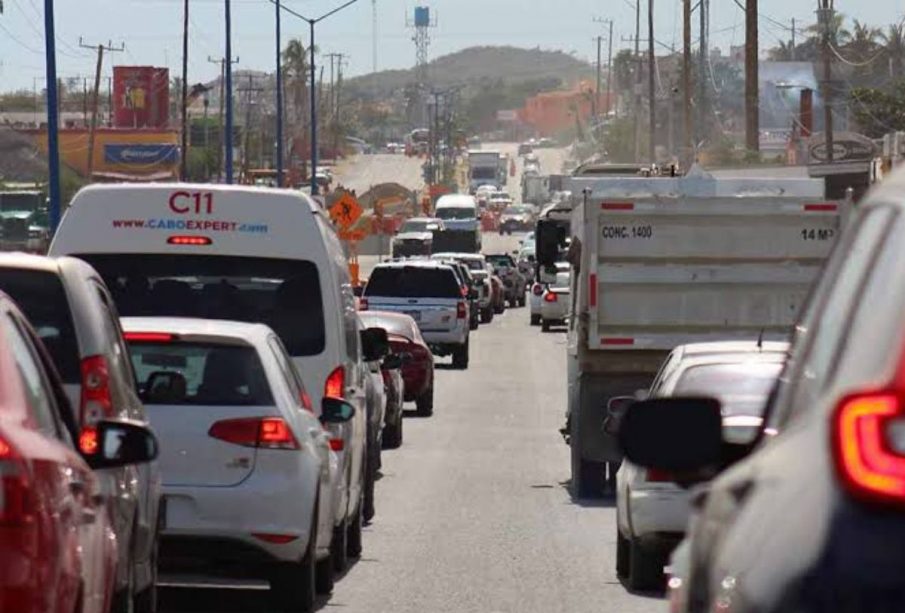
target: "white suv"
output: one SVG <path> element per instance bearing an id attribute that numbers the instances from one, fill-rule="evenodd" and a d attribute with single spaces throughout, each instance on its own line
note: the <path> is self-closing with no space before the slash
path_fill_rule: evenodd
<path id="1" fill-rule="evenodd" d="M 360 304 L 362 310 L 374 309 L 384 311 L 400 312 L 410 316 L 417 322 L 423 336 L 434 353 L 441 356 L 452 355 L 453 366 L 460 369 L 467 369 L 469 358 L 469 313 L 467 296 L 463 296 L 461 287 L 451 266 L 432 261 L 408 261 L 382 264 L 376 267 L 371 274 Z"/>

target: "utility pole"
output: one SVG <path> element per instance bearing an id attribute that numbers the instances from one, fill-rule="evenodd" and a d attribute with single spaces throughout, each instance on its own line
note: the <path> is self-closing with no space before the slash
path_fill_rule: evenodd
<path id="1" fill-rule="evenodd" d="M 709 123 L 707 116 L 708 110 L 707 83 L 709 72 L 707 68 L 708 64 L 709 12 L 709 0 L 700 0 L 698 6 L 700 21 L 700 40 L 699 45 L 698 96 L 697 104 L 698 110 L 697 124 L 698 134 L 696 139 L 699 143 L 707 138 L 711 134 L 707 127 Z"/>
<path id="2" fill-rule="evenodd" d="M 46 61 L 45 71 L 47 88 L 46 93 L 47 126 L 48 132 L 49 197 L 49 214 L 51 230 L 55 231 L 60 221 L 61 209 L 61 199 L 58 121 L 57 79 L 56 68 L 54 0 L 45 0 L 44 9 L 45 29 L 44 33 Z"/>
<path id="3" fill-rule="evenodd" d="M 372 0 L 372 73 L 376 73 L 378 68 L 378 63 L 377 59 L 378 51 L 378 23 L 377 0 Z"/>
<path id="4" fill-rule="evenodd" d="M 240 94 L 246 94 L 246 107 L 243 144 L 243 178 L 247 178 L 247 175 L 250 168 L 250 143 L 251 129 L 252 109 L 253 103 L 252 99 L 253 95 L 263 91 L 263 88 L 254 86 L 253 76 L 250 72 L 248 75 L 248 83 L 247 87 L 238 89 Z"/>
<path id="5" fill-rule="evenodd" d="M 281 26 L 281 7 L 280 0 L 276 0 L 275 5 L 275 11 L 276 73 L 276 98 L 275 157 L 277 177 L 277 187 L 284 187 L 283 177 L 284 173 L 284 163 L 283 159 L 284 147 L 283 127 L 284 111 L 282 71 Z"/>
<path id="6" fill-rule="evenodd" d="M 656 59 L 655 55 L 654 20 L 654 0 L 649 0 L 648 5 L 648 85 L 649 111 L 649 160 L 651 164 L 656 163 L 656 101 L 655 78 L 655 69 Z"/>
<path id="7" fill-rule="evenodd" d="M 612 20 L 609 20 L 608 52 L 607 73 L 607 86 L 606 109 L 607 115 L 608 117 L 611 110 L 612 81 L 613 75 L 613 30 L 614 24 Z"/>
<path id="8" fill-rule="evenodd" d="M 114 49 L 111 41 L 106 45 L 102 45 L 93 46 L 84 44 L 80 37 L 79 45 L 83 48 L 94 50 L 97 52 L 97 60 L 95 78 L 93 92 L 91 122 L 89 130 L 89 137 L 87 159 L 87 177 L 90 183 L 93 177 L 94 161 L 94 154 L 99 106 L 99 93 L 104 51 L 115 52 L 120 52 L 124 50 L 124 45 Z"/>
<path id="9" fill-rule="evenodd" d="M 220 78 L 218 128 L 219 140 L 217 170 L 218 179 L 222 180 L 223 172 L 223 159 L 225 138 L 223 133 L 224 123 L 225 87 L 225 59 L 222 58 L 218 59 L 208 56 L 208 62 L 220 65 Z M 238 63 L 238 58 L 231 63 Z"/>
<path id="10" fill-rule="evenodd" d="M 634 112 L 635 128 L 635 154 L 634 158 L 636 162 L 640 160 L 641 154 L 641 90 L 643 66 L 640 51 L 640 17 L 641 13 L 640 6 L 641 0 L 635 0 L 636 14 L 635 48 L 636 66 L 636 73 L 634 98 L 635 102 Z"/>
<path id="11" fill-rule="evenodd" d="M 833 93 L 832 78 L 832 65 L 831 50 L 834 20 L 834 0 L 818 0 L 818 24 L 822 26 L 823 32 L 822 58 L 823 64 L 823 80 L 822 89 L 825 119 L 826 162 L 831 164 L 834 160 L 834 144 L 832 102 Z"/>
<path id="12" fill-rule="evenodd" d="M 596 66 L 596 93 L 593 106 L 593 116 L 596 118 L 598 114 L 598 106 L 602 90 L 602 84 L 601 80 L 602 76 L 601 67 L 601 60 L 602 36 L 598 35 L 596 38 L 597 47 Z"/>
<path id="13" fill-rule="evenodd" d="M 758 0 L 746 0 L 745 81 L 746 138 L 746 150 L 753 152 L 759 152 L 759 115 L 758 56 Z"/>
<path id="14" fill-rule="evenodd" d="M 233 137 L 232 64 L 231 7 L 231 0 L 225 0 L 225 60 L 224 64 L 225 70 L 225 130 L 226 184 L 233 184 Z"/>
<path id="15" fill-rule="evenodd" d="M 682 91 L 683 97 L 683 141 L 684 155 L 688 156 L 689 161 L 694 161 L 694 132 L 692 106 L 692 94 L 693 90 L 691 69 L 692 61 L 692 0 L 683 0 L 683 87 Z"/>
<path id="16" fill-rule="evenodd" d="M 790 57 L 791 61 L 796 61 L 796 22 L 795 18 L 791 18 L 791 42 Z"/>
<path id="17" fill-rule="evenodd" d="M 188 94 L 187 84 L 188 78 L 189 29 L 189 0 L 184 0 L 183 23 L 183 46 L 182 69 L 182 86 L 180 106 L 181 112 L 181 144 L 180 167 L 180 178 L 183 182 L 187 180 L 188 136 L 187 102 Z"/>

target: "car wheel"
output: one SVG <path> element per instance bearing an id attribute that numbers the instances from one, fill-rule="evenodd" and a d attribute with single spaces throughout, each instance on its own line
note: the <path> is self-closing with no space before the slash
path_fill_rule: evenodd
<path id="1" fill-rule="evenodd" d="M 496 314 L 503 314 L 505 311 L 505 301 L 501 301 L 494 306 L 494 310 Z"/>
<path id="2" fill-rule="evenodd" d="M 162 518 L 158 520 L 161 525 L 154 536 L 154 540 L 151 551 L 149 561 L 151 573 L 151 583 L 141 591 L 136 594 L 134 602 L 134 613 L 156 613 L 158 608 L 158 594 L 157 590 L 158 570 L 159 548 L 159 534 L 162 527 Z"/>
<path id="3" fill-rule="evenodd" d="M 352 519 L 352 523 L 348 526 L 347 539 L 347 555 L 351 558 L 360 558 L 362 551 L 362 527 L 363 523 L 362 514 L 362 500 L 359 500 L 358 508 Z"/>
<path id="4" fill-rule="evenodd" d="M 644 550 L 636 539 L 632 539 L 629 543 L 629 573 L 628 580 L 629 588 L 634 591 L 643 591 L 662 589 L 664 577 L 662 556 Z"/>
<path id="5" fill-rule="evenodd" d="M 518 299 L 518 306 L 521 307 L 525 307 L 526 303 L 526 299 L 524 295 L 525 294 L 521 294 Z"/>
<path id="6" fill-rule="evenodd" d="M 309 536 L 309 542 L 302 560 L 298 562 L 281 563 L 276 567 L 270 580 L 271 592 L 278 608 L 288 611 L 309 613 L 314 610 L 316 591 L 316 555 L 317 525 L 315 512 Z"/>
<path id="7" fill-rule="evenodd" d="M 134 562 L 130 561 L 126 587 L 118 591 L 113 595 L 111 606 L 112 613 L 134 613 L 134 601 L 136 596 L 135 591 L 135 574 Z"/>
<path id="8" fill-rule="evenodd" d="M 538 315 L 531 314 L 533 315 L 530 315 L 530 325 L 532 326 L 536 326 L 540 325 L 541 321 L 541 317 Z"/>
<path id="9" fill-rule="evenodd" d="M 542 320 L 541 323 L 542 331 L 545 332 L 549 332 L 551 328 L 551 323 L 547 320 Z"/>
<path id="10" fill-rule="evenodd" d="M 488 307 L 481 310 L 481 323 L 486 324 L 493 322 L 494 311 L 492 307 Z"/>
<path id="11" fill-rule="evenodd" d="M 630 555 L 629 546 L 629 542 L 620 532 L 617 524 L 616 533 L 616 573 L 618 578 L 622 579 L 628 577 L 629 573 L 629 559 Z"/>
<path id="12" fill-rule="evenodd" d="M 464 344 L 457 346 L 453 353 L 453 357 L 452 361 L 453 367 L 460 370 L 464 370 L 468 368 L 469 356 L 469 345 L 470 341 L 466 340 Z"/>
<path id="13" fill-rule="evenodd" d="M 416 401 L 417 415 L 424 417 L 430 417 L 433 413 L 433 395 L 434 397 L 433 382 L 430 386 L 420 397 L 419 396 Z"/>
<path id="14" fill-rule="evenodd" d="M 333 569 L 336 573 L 341 573 L 345 571 L 348 564 L 348 551 L 347 547 L 348 527 L 348 520 L 344 518 L 341 524 L 333 528 L 333 537 L 331 541 L 331 558 Z"/>
<path id="15" fill-rule="evenodd" d="M 382 440 L 384 449 L 396 449 L 402 446 L 403 438 L 403 425 L 404 421 L 400 410 L 395 424 L 385 426 Z"/>
<path id="16" fill-rule="evenodd" d="M 471 331 L 478 330 L 480 321 L 478 316 L 475 316 L 471 318 L 469 327 Z"/>
<path id="17" fill-rule="evenodd" d="M 363 508 L 362 513 L 364 522 L 367 523 L 371 521 L 376 514 L 375 507 L 374 497 L 376 469 L 376 455 L 373 451 L 369 451 L 365 466 L 365 476 Z M 373 450 L 374 444 L 369 445 Z"/>
<path id="18" fill-rule="evenodd" d="M 328 556 L 316 562 L 315 574 L 316 588 L 316 593 L 326 595 L 332 593 L 335 583 L 334 570 L 333 566 L 332 555 Z"/>

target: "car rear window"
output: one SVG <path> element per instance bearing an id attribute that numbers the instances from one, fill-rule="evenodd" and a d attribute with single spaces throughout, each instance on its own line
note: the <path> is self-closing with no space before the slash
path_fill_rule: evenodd
<path id="1" fill-rule="evenodd" d="M 486 256 L 486 260 L 491 263 L 495 266 L 500 267 L 514 267 L 515 265 L 514 260 L 508 255 L 490 255 Z"/>
<path id="2" fill-rule="evenodd" d="M 309 261 L 243 257 L 163 254 L 89 254 L 77 256 L 93 264 L 111 289 L 121 316 L 162 316 L 233 320 L 267 324 L 277 332 L 291 356 L 317 355 L 324 350 L 326 342 L 322 294 L 316 265 Z"/>
<path id="3" fill-rule="evenodd" d="M 405 266 L 407 267 L 378 267 L 372 272 L 365 290 L 365 295 L 372 296 L 411 298 L 427 297 L 442 298 L 458 298 L 462 296 L 454 274 L 451 269 Z"/>
<path id="4" fill-rule="evenodd" d="M 703 395 L 717 398 L 721 401 L 723 414 L 730 415 L 762 416 L 766 401 L 782 367 L 781 363 L 758 362 L 743 364 L 716 364 L 693 366 L 683 371 L 672 394 L 683 396 Z"/>
<path id="5" fill-rule="evenodd" d="M 146 404 L 156 405 L 251 406 L 268 406 L 274 403 L 271 390 L 258 354 L 252 347 L 180 342 L 172 343 L 156 343 L 130 342 L 130 351 L 137 379 Z M 176 377 L 161 377 L 159 373 L 176 373 Z"/>
<path id="6" fill-rule="evenodd" d="M 445 207 L 436 209 L 436 215 L 439 219 L 446 220 L 463 220 L 474 219 L 476 216 L 476 211 L 474 207 Z"/>
<path id="7" fill-rule="evenodd" d="M 383 317 L 380 313 L 364 311 L 360 313 L 361 319 L 365 326 L 382 328 L 386 330 L 388 334 L 404 337 L 410 340 L 414 338 L 414 321 L 396 317 Z"/>
<path id="8" fill-rule="evenodd" d="M 64 383 L 75 384 L 80 383 L 80 357 L 77 339 L 68 301 L 61 279 L 55 273 L 44 271 L 9 269 L 0 269 L 0 289 L 9 295 L 18 305 L 37 332 L 51 356 Z"/>

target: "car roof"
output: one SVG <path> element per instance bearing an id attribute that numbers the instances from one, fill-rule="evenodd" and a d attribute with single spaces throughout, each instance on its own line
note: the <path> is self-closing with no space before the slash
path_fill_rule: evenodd
<path id="1" fill-rule="evenodd" d="M 421 259 L 415 260 L 406 260 L 380 263 L 373 269 L 376 270 L 382 268 L 393 268 L 416 267 L 427 268 L 446 269 L 450 269 L 452 265 L 437 260 Z"/>
<path id="2" fill-rule="evenodd" d="M 441 219 L 433 217 L 413 217 L 406 220 L 405 219 L 405 223 L 410 222 L 417 222 L 438 223 L 442 223 Z"/>
<path id="3" fill-rule="evenodd" d="M 216 338 L 232 341 L 238 341 L 260 347 L 266 345 L 269 338 L 276 335 L 266 324 L 196 318 L 166 317 L 125 317 L 120 319 L 124 332 L 162 332 L 185 336 L 200 336 Z"/>
<path id="4" fill-rule="evenodd" d="M 482 254 L 451 252 L 442 252 L 438 253 L 432 254 L 431 258 L 436 259 L 446 259 L 444 258 L 467 260 L 484 260 L 485 258 Z"/>
<path id="5" fill-rule="evenodd" d="M 9 252 L 5 253 L 0 253 L 0 267 L 39 271 L 57 274 L 61 273 L 60 267 L 63 262 L 70 263 L 74 266 L 89 268 L 88 264 L 77 258 L 70 257 L 54 258 L 20 252 Z"/>
<path id="6" fill-rule="evenodd" d="M 476 200 L 473 196 L 465 194 L 452 194 L 441 196 L 437 202 L 435 208 L 444 207 L 472 207 L 476 206 Z"/>
<path id="7" fill-rule="evenodd" d="M 760 343 L 755 340 L 740 340 L 738 341 L 719 341 L 704 343 L 687 344 L 676 347 L 675 351 L 684 356 L 699 356 L 721 354 L 757 354 L 772 353 L 787 354 L 791 343 L 780 341 L 764 341 Z"/>

